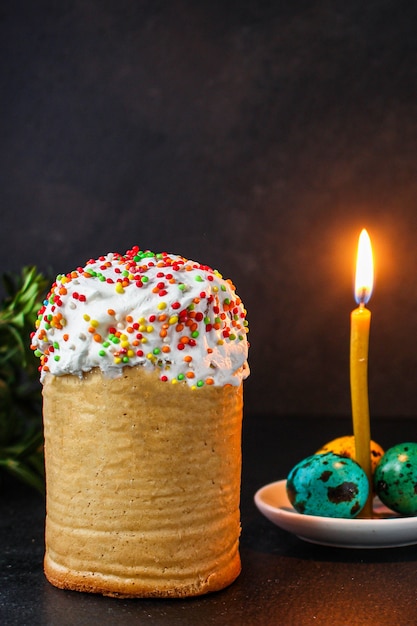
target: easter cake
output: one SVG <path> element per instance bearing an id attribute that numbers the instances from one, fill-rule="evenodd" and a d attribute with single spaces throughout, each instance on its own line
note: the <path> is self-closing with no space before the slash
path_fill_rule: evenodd
<path id="1" fill-rule="evenodd" d="M 241 569 L 239 552 L 242 395 L 242 384 L 249 373 L 246 311 L 231 282 L 209 267 L 169 253 L 157 254 L 134 247 L 124 254 L 112 253 L 90 261 L 72 272 L 57 277 L 39 313 L 31 347 L 40 358 L 40 375 L 43 386 L 47 499 L 45 575 L 56 587 L 122 597 L 181 597 L 198 595 L 224 588 L 236 579 Z"/>

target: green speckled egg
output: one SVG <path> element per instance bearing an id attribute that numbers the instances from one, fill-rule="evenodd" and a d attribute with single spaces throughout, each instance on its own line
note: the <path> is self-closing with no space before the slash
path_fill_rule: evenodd
<path id="1" fill-rule="evenodd" d="M 318 516 L 341 518 L 353 518 L 361 511 L 367 501 L 369 490 L 369 484 L 365 473 L 355 460 L 329 452 L 323 454 L 313 455 L 299 462 L 290 472 L 287 478 L 287 495 L 294 508 L 300 513 Z"/>
<path id="2" fill-rule="evenodd" d="M 376 469 L 374 476 L 374 488 L 381 501 L 390 509 L 404 515 L 417 515 L 417 443 L 408 442 L 395 445 L 387 450 L 381 459 Z"/>

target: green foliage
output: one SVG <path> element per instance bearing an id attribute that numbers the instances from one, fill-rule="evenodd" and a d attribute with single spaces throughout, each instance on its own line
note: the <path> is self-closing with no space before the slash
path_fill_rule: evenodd
<path id="1" fill-rule="evenodd" d="M 41 305 L 41 301 L 49 281 L 33 267 L 24 267 L 20 275 L 4 274 L 3 279 L 6 295 L 0 306 L 0 469 L 8 472 L 42 492 L 44 491 L 44 477 L 41 386 L 39 379 L 38 364 L 30 348 L 30 335 L 34 328 L 37 312 Z"/>

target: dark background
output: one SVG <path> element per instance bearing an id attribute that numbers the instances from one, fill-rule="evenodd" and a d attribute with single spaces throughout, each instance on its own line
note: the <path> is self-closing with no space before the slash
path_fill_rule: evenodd
<path id="1" fill-rule="evenodd" d="M 53 277 L 103 253 L 126 250 L 135 244 L 157 251 L 167 250 L 213 266 L 234 281 L 249 312 L 252 374 L 246 385 L 246 408 L 249 415 L 349 415 L 349 313 L 354 307 L 353 278 L 357 239 L 362 226 L 368 229 L 375 249 L 376 285 L 369 306 L 373 314 L 370 356 L 370 403 L 373 416 L 417 416 L 417 3 L 411 0 L 345 1 L 338 0 L 298 1 L 98 0 L 0 1 L 0 212 L 0 268 L 9 271 L 33 263 Z"/>

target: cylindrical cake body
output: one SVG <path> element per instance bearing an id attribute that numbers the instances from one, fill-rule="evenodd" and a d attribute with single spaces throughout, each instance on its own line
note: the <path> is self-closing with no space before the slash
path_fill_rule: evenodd
<path id="1" fill-rule="evenodd" d="M 239 558 L 242 395 L 242 386 L 206 387 L 195 391 L 186 384 L 163 384 L 157 376 L 136 367 L 125 367 L 121 378 L 109 379 L 96 369 L 80 378 L 72 375 L 46 377 L 44 388 L 44 414 L 47 503 L 45 571 L 50 582 L 59 587 L 125 597 L 181 597 L 201 594 L 223 588 L 232 582 L 241 571 Z"/>

